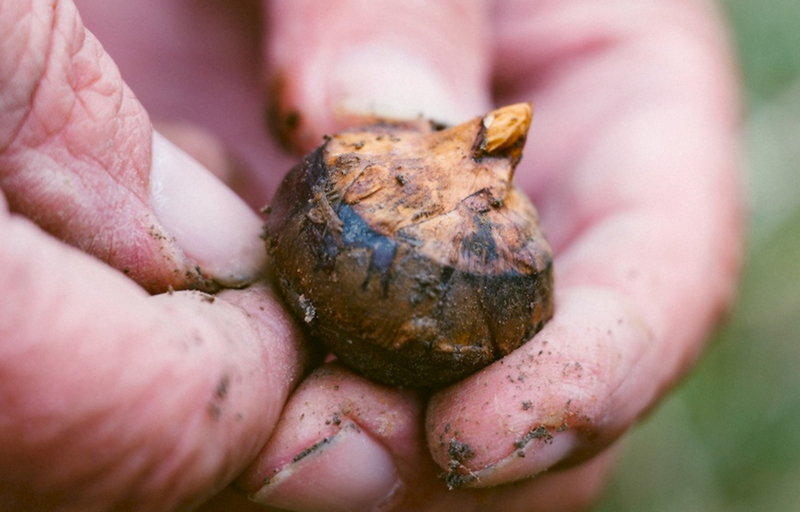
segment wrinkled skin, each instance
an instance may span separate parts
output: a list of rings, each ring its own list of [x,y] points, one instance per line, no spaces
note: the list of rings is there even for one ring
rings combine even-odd
[[[649,1],[335,2],[279,0],[260,6],[250,2],[112,1],[0,1],[0,358],[0,501],[2,510],[264,510],[244,497],[249,492],[267,506],[298,510],[580,510],[595,499],[613,462],[613,444],[689,370],[733,295],[741,246],[736,160],[737,100],[727,43],[716,14],[706,1]],[[553,320],[526,345],[472,377],[427,397],[374,385],[318,358],[259,275],[264,263],[257,214],[152,129],[151,121],[257,208],[265,203],[294,158],[280,152],[263,125],[266,90],[274,100],[270,113],[283,141],[307,151],[326,134],[357,122],[371,112],[461,121],[501,104],[533,100],[537,111],[515,182],[533,197],[555,253],[556,311]]]

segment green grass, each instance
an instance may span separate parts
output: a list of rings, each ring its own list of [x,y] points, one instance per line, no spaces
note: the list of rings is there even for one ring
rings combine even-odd
[[[800,68],[800,31],[800,3],[795,0],[726,0],[723,4],[733,29],[743,67],[746,89],[756,97],[767,98],[774,96],[794,81]]]
[[[738,304],[694,374],[624,441],[619,468],[597,510],[602,512],[637,511],[704,511],[800,511],[800,147],[800,3],[796,0],[729,0],[724,3],[740,53],[748,110],[744,139],[749,199],[751,205],[750,246]]]

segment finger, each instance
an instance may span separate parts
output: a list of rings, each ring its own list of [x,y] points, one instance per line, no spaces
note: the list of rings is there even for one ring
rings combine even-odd
[[[241,180],[244,173],[241,164],[237,162],[235,157],[213,133],[199,126],[183,122],[154,122],[154,128],[169,141],[185,152],[227,185],[231,186]]]
[[[415,118],[422,116],[446,123],[456,123],[487,111],[489,106],[488,71],[489,67],[487,9],[482,0],[430,2],[386,0],[368,3],[356,1],[336,2],[277,0],[268,3],[266,52],[271,70],[272,109],[271,117],[275,130],[285,143],[305,151],[318,145],[323,135],[376,116],[387,118]]]
[[[395,456],[420,452],[415,446],[420,437],[417,424],[420,408],[419,403],[410,393],[381,387],[353,375],[335,365],[327,365],[315,371],[292,396],[269,443],[239,480],[239,485],[257,502],[275,507],[296,510],[369,510],[390,500],[400,484]]]
[[[729,40],[712,3],[696,1],[681,4],[653,1],[634,5],[613,0],[590,5],[576,0],[546,7],[519,0],[504,0],[496,3],[494,88],[498,102],[535,101],[536,112],[526,143],[526,155],[515,174],[516,182],[533,195],[540,210],[553,208],[551,224],[564,217],[573,229],[550,229],[559,238],[569,239],[585,219],[551,207],[548,200],[563,201],[549,188],[559,185],[559,192],[588,177],[574,175],[580,161],[589,161],[588,149],[599,141],[595,136],[604,133],[634,109],[642,107],[654,112],[672,111],[685,118],[674,125],[665,126],[654,120],[633,140],[615,142],[625,147],[624,155],[640,147],[644,150],[671,146],[671,139],[645,140],[645,136],[702,138],[718,132],[727,140],[713,140],[714,148],[725,146],[729,161],[736,157],[730,134],[739,130],[739,96],[734,75]],[[674,170],[688,168],[689,155],[672,151],[672,158],[685,161]],[[584,186],[588,195],[599,178],[598,171],[588,169],[596,178]],[[660,183],[641,184],[655,194]],[[674,176],[673,187],[683,183],[684,176]],[[604,194],[620,184],[609,180]],[[692,116],[692,125],[685,126],[686,115]],[[641,180],[656,174],[641,172]],[[693,169],[701,169],[701,162],[697,162]],[[571,207],[582,206],[573,200]]]
[[[537,9],[525,2],[507,0],[500,15],[498,79],[509,93],[538,98],[541,133],[531,136],[527,172],[519,177],[537,198],[542,220],[559,257],[558,284],[565,286],[606,286],[623,294],[639,309],[658,340],[673,340],[656,346],[675,347],[675,359],[690,358],[697,345],[732,300],[741,260],[742,212],[738,167],[739,99],[729,43],[713,3],[701,2],[648,2],[632,10],[626,2],[607,1],[590,7],[578,1],[550,9]],[[509,74],[514,61],[523,74]],[[610,94],[588,94],[598,88]],[[652,20],[644,28],[640,20]]]
[[[540,64],[525,70],[541,79],[524,90],[538,100],[538,110],[565,116],[539,132],[530,136],[537,174],[526,183],[538,197],[543,223],[555,246],[556,313],[548,326],[524,347],[474,377],[432,398],[428,411],[428,438],[436,461],[444,467],[453,462],[447,447],[453,443],[471,447],[470,457],[457,461],[456,477],[465,485],[488,486],[528,477],[564,461],[576,462],[606,447],[648,409],[689,368],[703,347],[703,340],[732,299],[739,266],[741,232],[735,158],[735,106],[725,50],[718,37],[708,37],[702,29],[715,30],[716,24],[697,5],[649,3],[632,18],[617,19],[614,1],[595,5],[566,3],[533,12],[527,25],[520,10],[499,33],[517,36],[501,40],[501,47],[515,62]],[[541,54],[544,35],[570,44]],[[609,91],[614,100],[592,98],[590,90]],[[635,20],[656,19],[644,35]],[[560,39],[555,34],[581,34]]]
[[[224,143],[220,137],[198,125],[181,122],[154,122],[154,128],[169,141],[186,153],[220,180],[250,205],[260,209],[264,207],[265,198],[269,197],[266,191],[265,181],[266,175],[259,175],[256,170],[249,165],[245,159]],[[283,166],[272,161],[271,171],[280,171],[290,168],[290,163]]]
[[[116,67],[92,34],[86,31],[71,1],[54,3],[44,0],[26,3],[2,1],[0,52],[0,116],[5,120],[0,131],[0,183],[12,210],[30,217],[49,232],[126,273],[151,292],[188,286],[210,289],[216,284],[241,285],[256,278],[264,262],[264,249],[258,238],[261,222],[257,215],[201,166],[152,130],[147,114],[120,77]]]
[[[190,508],[228,484],[253,458],[267,440],[288,395],[308,362],[297,332],[267,288],[254,286],[246,290],[224,292],[215,297],[198,292],[179,292],[150,297],[134,283],[95,260],[47,236],[26,219],[3,212],[0,216],[0,286],[3,290],[3,306],[0,310],[0,463],[0,502],[15,510],[114,510],[135,505],[148,511]]]
[[[616,451],[612,448],[583,464],[576,467],[546,473],[536,478],[515,484],[482,490],[475,493],[482,496],[481,505],[475,509],[482,512],[502,511],[507,512],[577,512],[590,510],[601,496],[614,465]],[[457,512],[463,512],[462,508],[454,508]]]
[[[613,461],[610,453],[579,467],[550,474],[543,478],[517,485],[483,490],[448,488],[449,481],[442,478],[442,471],[434,464],[422,439],[419,400],[410,393],[380,386],[358,377],[335,365],[329,365],[316,370],[293,394],[269,443],[238,482],[254,501],[280,509],[301,511],[342,510],[413,510],[421,512],[519,510],[582,510],[598,496]]]
[[[268,132],[264,114],[263,72],[261,54],[262,15],[258,1],[185,3],[156,0],[140,0],[134,3],[110,0],[75,0],[86,26],[98,38],[119,67],[127,83],[147,110],[159,131],[164,123],[190,123],[211,132],[246,170],[242,181],[226,182],[255,209],[263,207],[283,175],[296,159],[281,152]]]
[[[636,308],[619,295],[604,289],[587,288],[562,291],[558,294],[556,315],[532,341],[487,369],[432,397],[429,404],[427,421],[428,443],[438,464],[449,470],[448,480],[453,487],[498,485],[537,475],[566,458],[591,455],[614,440],[654,398],[668,370],[658,366],[657,352],[649,349],[654,342],[652,334]],[[638,384],[644,387],[633,391],[627,388]]]

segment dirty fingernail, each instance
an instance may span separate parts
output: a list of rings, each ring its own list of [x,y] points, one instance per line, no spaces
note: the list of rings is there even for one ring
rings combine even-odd
[[[153,137],[152,167],[150,177],[150,199],[155,213],[164,228],[173,238],[178,247],[207,275],[224,286],[240,286],[254,280],[265,263],[266,255],[260,236],[262,221],[240,198],[209,171],[203,167],[183,151],[155,131]]]
[[[296,455],[293,460],[281,468],[277,468],[261,489],[250,496],[252,500],[262,504],[298,512],[349,511],[370,510],[389,499],[399,485],[399,481],[392,459],[383,447],[353,423],[347,423],[335,434],[320,441]]]
[[[577,435],[573,432],[569,431],[553,433],[552,435],[545,430],[541,435],[535,435],[526,441],[519,443],[512,454],[494,464],[472,473],[472,477],[464,485],[468,487],[487,487],[532,477],[546,470],[565,458],[573,451],[578,441]]]
[[[412,119],[422,117],[453,125],[474,114],[461,112],[444,76],[420,56],[410,54],[389,46],[375,44],[346,50],[335,68],[332,83],[336,113],[346,116],[354,115],[373,116],[394,119]]]

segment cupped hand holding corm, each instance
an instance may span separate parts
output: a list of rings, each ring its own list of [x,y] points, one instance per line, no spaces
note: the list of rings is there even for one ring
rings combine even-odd
[[[291,510],[580,510],[598,495],[613,458],[613,443],[691,368],[733,295],[740,258],[741,234],[737,161],[738,99],[725,31],[707,2],[524,2],[342,2],[290,1],[217,3],[0,0],[0,283],[0,502],[3,510],[260,510],[265,506]],[[536,110],[513,182],[532,199],[553,252],[554,314],[530,341],[488,366],[444,389],[422,391],[381,385],[322,355],[274,288],[258,208],[269,203],[286,171],[328,136],[380,117],[455,125],[487,114],[499,106],[533,101]],[[298,152],[290,157],[275,141]]]

